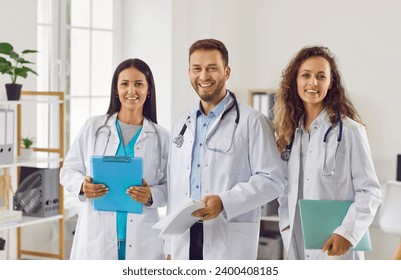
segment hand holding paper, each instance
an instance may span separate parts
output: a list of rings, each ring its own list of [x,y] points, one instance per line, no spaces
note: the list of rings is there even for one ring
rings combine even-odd
[[[195,211],[205,207],[204,202],[200,201],[195,201],[191,199],[185,204],[181,207],[172,212],[153,226],[153,228],[161,230],[160,236],[175,235],[179,235],[184,233],[195,223],[200,219],[191,215]]]
[[[213,219],[217,217],[222,211],[223,210],[223,206],[220,197],[217,195],[208,195],[210,196],[206,196],[201,200],[205,203],[205,208],[203,208],[192,213],[193,216],[198,218],[204,220],[204,221]]]

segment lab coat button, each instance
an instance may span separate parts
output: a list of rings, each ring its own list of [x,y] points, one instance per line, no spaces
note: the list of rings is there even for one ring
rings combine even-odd
[[[129,245],[130,249],[132,246],[130,243]]]
[[[131,222],[133,222],[132,218],[130,221]]]

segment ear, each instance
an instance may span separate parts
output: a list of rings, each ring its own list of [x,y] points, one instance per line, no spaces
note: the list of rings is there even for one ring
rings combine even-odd
[[[228,65],[225,69],[225,80],[226,82],[229,78],[231,73],[231,69]]]

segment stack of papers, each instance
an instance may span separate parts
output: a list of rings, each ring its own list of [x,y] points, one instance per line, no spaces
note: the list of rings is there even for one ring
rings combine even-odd
[[[184,233],[194,224],[200,219],[191,215],[193,212],[206,207],[203,201],[195,201],[191,199],[187,203],[182,206],[184,207],[179,208],[172,212],[153,226],[153,228],[160,230],[160,236],[175,235],[180,235]]]
[[[8,225],[13,223],[17,223],[21,221],[22,217],[22,211],[8,210],[1,210],[0,213],[0,227],[7,224]]]

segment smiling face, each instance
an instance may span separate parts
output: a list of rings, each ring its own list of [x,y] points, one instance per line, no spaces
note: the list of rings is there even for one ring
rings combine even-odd
[[[121,110],[135,110],[139,108],[142,109],[147,97],[148,93],[148,84],[145,75],[137,69],[132,67],[124,70],[119,74],[117,84],[117,90],[120,102],[121,102]]]
[[[297,88],[299,96],[303,102],[305,107],[310,106],[316,108],[323,109],[323,100],[327,94],[331,84],[331,71],[329,62],[325,58],[318,56],[312,56],[304,61],[300,66],[298,71],[297,78]]]
[[[225,68],[220,52],[217,50],[209,50],[199,49],[192,53],[189,60],[189,70],[190,80],[193,87],[198,94],[202,101],[215,106],[223,99],[226,93],[226,88],[225,83],[228,79],[230,75],[230,69],[227,65]]]

